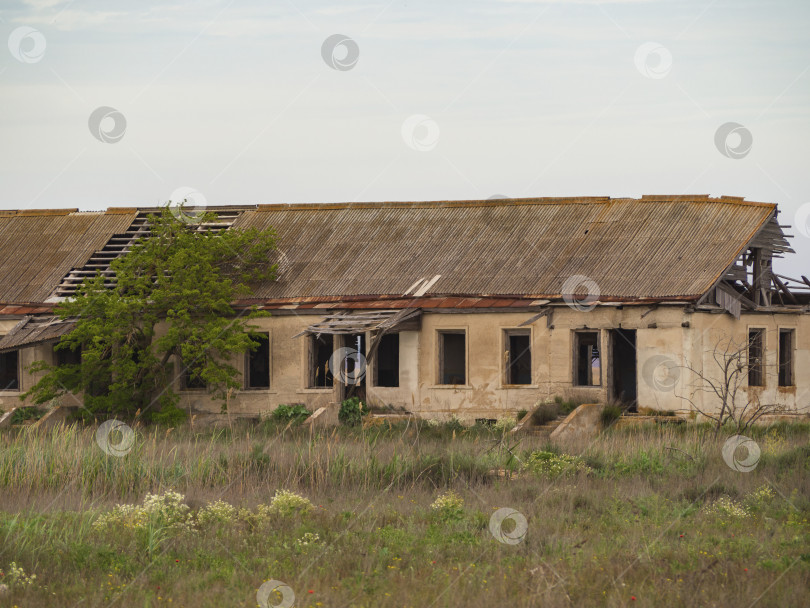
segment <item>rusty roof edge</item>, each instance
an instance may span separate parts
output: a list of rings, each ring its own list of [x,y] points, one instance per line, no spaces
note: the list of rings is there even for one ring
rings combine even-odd
[[[332,304],[336,307],[380,302],[397,301],[408,302],[407,306],[419,307],[421,303],[431,305],[437,301],[448,300],[462,300],[491,301],[504,300],[523,301],[527,307],[567,306],[561,295],[536,294],[532,295],[500,294],[489,295],[467,294],[456,294],[428,295],[416,297],[386,294],[369,295],[272,298],[251,298],[234,301],[235,308],[289,306],[304,306],[311,307],[317,305]],[[600,297],[599,302],[620,303],[630,305],[644,305],[666,302],[687,304],[701,294],[690,294],[688,295],[672,295],[648,297],[626,297],[612,296]],[[457,307],[458,308],[475,308],[479,307],[474,305]]]

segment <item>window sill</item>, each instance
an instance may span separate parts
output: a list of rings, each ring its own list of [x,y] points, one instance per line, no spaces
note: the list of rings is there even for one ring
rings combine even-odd
[[[296,390],[296,393],[301,394],[310,394],[312,393],[317,394],[321,394],[332,393],[335,389],[332,387],[324,387],[322,388],[310,388],[300,389]]]
[[[432,389],[440,389],[461,390],[472,390],[474,387],[470,385],[449,385],[440,384],[436,385],[433,385],[427,388]]]
[[[539,389],[541,386],[534,384],[502,384],[499,388],[504,390],[523,389]]]
[[[267,388],[244,388],[239,391],[247,394],[277,394],[279,391]]]

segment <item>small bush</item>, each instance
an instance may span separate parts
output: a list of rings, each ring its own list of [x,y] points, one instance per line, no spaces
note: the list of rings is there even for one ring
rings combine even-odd
[[[497,420],[493,426],[493,429],[497,432],[501,433],[505,433],[511,430],[515,427],[517,423],[516,419],[507,417],[508,418],[502,418]]]
[[[365,413],[363,404],[358,397],[351,397],[351,398],[344,400],[341,404],[338,416],[340,422],[348,426],[356,426],[360,424]]]
[[[11,562],[6,573],[0,568],[0,580],[7,584],[12,588],[19,587],[23,588],[32,586],[34,583],[36,578],[36,574],[27,575],[25,572],[23,567],[17,566],[16,562]]]
[[[288,490],[276,490],[275,494],[269,506],[269,513],[278,514],[284,516],[290,516],[299,513],[306,513],[310,511],[314,508],[309,499]]]
[[[567,415],[574,411],[578,407],[584,402],[572,399],[566,399],[560,396],[554,396],[554,402],[559,406],[561,414]]]
[[[161,495],[147,494],[142,505],[118,504],[110,511],[101,515],[93,524],[94,529],[101,531],[108,529],[119,530],[123,528],[144,529],[153,525],[170,528],[175,528],[188,530],[192,529],[193,525],[189,507],[185,504],[183,495],[172,491],[168,491]]]
[[[431,509],[443,520],[447,521],[461,519],[464,513],[464,502],[462,498],[451,489],[438,497],[431,505]]]
[[[295,424],[299,424],[308,418],[312,413],[302,404],[287,405],[281,404],[272,412],[272,419],[280,423],[286,424],[290,423]]]
[[[529,454],[524,463],[524,468],[529,471],[541,477],[555,478],[569,475],[573,475],[579,472],[589,473],[591,470],[585,463],[582,458],[563,454],[558,454],[548,451],[534,451]]]
[[[160,425],[171,427],[177,426],[185,421],[188,417],[187,412],[173,404],[166,404],[159,411],[152,413],[151,418],[152,421]]]
[[[307,532],[295,542],[298,547],[305,547],[313,545],[318,545],[322,543],[320,537],[317,533]]]
[[[739,519],[749,517],[750,513],[746,507],[734,501],[726,496],[722,496],[715,501],[704,507],[704,512],[723,518]]]
[[[756,510],[760,510],[770,505],[775,500],[775,493],[769,485],[766,484],[761,486],[751,493],[745,498],[745,504],[750,508]]]
[[[560,405],[557,403],[545,403],[537,406],[532,415],[532,420],[536,425],[540,426],[557,419],[560,413]]]
[[[448,421],[444,423],[444,428],[449,431],[458,432],[465,430],[465,426],[457,416],[452,415]]]
[[[10,418],[10,424],[21,424],[28,420],[39,420],[46,412],[40,408],[34,407],[20,407],[13,412]]]
[[[600,422],[603,428],[608,428],[614,424],[623,414],[623,407],[616,405],[605,405],[600,413]]]
[[[516,419],[518,422],[520,421],[527,415],[528,411],[524,409],[522,409],[517,412]]]
[[[226,524],[234,522],[237,516],[237,509],[228,503],[221,500],[217,500],[207,505],[199,510],[197,514],[197,521],[200,526],[209,526],[213,524]]]

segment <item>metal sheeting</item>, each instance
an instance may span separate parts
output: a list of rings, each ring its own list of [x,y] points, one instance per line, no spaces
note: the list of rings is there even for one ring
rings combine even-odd
[[[7,212],[0,216],[0,302],[44,302],[66,274],[73,268],[82,266],[96,250],[102,249],[113,234],[125,231],[135,216],[135,212],[78,213],[67,210],[48,212]]]
[[[75,322],[62,320],[57,317],[35,317],[27,316],[22,320],[7,334],[0,339],[0,353],[25,346],[54,341],[73,330]]]
[[[612,199],[604,197],[408,203],[359,203],[304,205],[261,205],[257,208],[232,207],[244,211],[234,222],[233,227],[275,228],[279,236],[280,279],[255,287],[253,298],[258,301],[270,299],[317,300],[402,296],[416,285],[429,286],[424,296],[459,296],[457,307],[464,307],[465,296],[559,298],[565,282],[578,274],[596,282],[603,300],[690,299],[704,294],[773,215],[776,205],[747,202],[734,197],[712,198],[702,196],[651,196],[640,199]],[[62,211],[0,212],[0,303],[44,303],[70,269],[80,267],[114,235],[125,232],[135,217],[137,209],[120,209],[97,214]]]
[[[410,308],[401,310],[388,310],[357,312],[352,313],[344,311],[326,316],[319,322],[309,326],[306,330],[292,337],[298,337],[305,334],[352,334],[381,331],[385,332],[395,329],[397,325],[420,315],[421,309]]]
[[[384,295],[404,294],[416,281],[442,275],[428,293],[451,295],[525,295],[559,297],[565,281],[579,274],[596,282],[603,298],[626,299],[698,296],[706,292],[775,211],[776,205],[746,202],[738,198],[711,198],[705,195],[677,197],[652,196],[639,199],[584,198],[580,199],[531,199],[419,203],[358,203],[323,205],[265,205],[242,214],[234,227],[276,228],[286,268],[277,282],[256,287],[255,298]]]

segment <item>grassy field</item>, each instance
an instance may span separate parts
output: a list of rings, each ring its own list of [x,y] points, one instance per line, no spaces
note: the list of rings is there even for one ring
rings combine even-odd
[[[554,447],[540,437],[505,438],[494,429],[403,425],[382,429],[285,430],[268,423],[258,427],[196,433],[188,429],[137,429],[133,448],[126,456],[108,456],[97,445],[94,427],[71,426],[51,433],[17,428],[0,433],[0,585],[0,606],[257,606],[257,591],[266,589],[270,605],[288,605],[290,596],[270,591],[265,581],[283,581],[295,596],[295,606],[730,606],[801,606],[810,604],[810,426],[782,425],[750,431],[762,452],[755,470],[740,473],[726,464],[720,451],[728,433],[715,440],[707,428],[690,424],[608,430],[592,443]],[[506,506],[526,518],[525,536],[512,517],[491,531],[493,513]],[[117,503],[139,506],[115,509]]]

